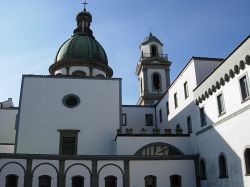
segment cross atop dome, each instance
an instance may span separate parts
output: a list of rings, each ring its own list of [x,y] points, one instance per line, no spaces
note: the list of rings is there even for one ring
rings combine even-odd
[[[86,11],[86,5],[89,4],[85,1],[87,0],[85,0],[84,3],[82,3],[84,6],[84,11]]]

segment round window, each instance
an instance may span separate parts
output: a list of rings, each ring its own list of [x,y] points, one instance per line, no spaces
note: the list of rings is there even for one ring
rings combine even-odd
[[[65,104],[63,105],[69,108],[73,108],[79,105],[80,103],[80,99],[77,95],[71,94],[69,95],[64,96],[63,101],[62,99],[62,103]]]

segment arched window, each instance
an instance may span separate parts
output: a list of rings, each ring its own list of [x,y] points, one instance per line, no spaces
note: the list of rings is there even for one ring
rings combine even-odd
[[[250,148],[247,148],[244,153],[245,160],[246,174],[250,174]]]
[[[11,174],[6,176],[6,180],[5,187],[17,187],[18,185],[18,176],[16,175]]]
[[[84,177],[80,176],[76,176],[72,177],[72,187],[84,187]]]
[[[78,77],[82,77],[86,76],[86,73],[85,72],[80,70],[77,70],[73,72],[72,75]]]
[[[170,187],[181,187],[181,176],[177,175],[174,175],[170,176]]]
[[[157,183],[157,177],[152,175],[149,175],[144,178],[145,180],[145,187],[156,187]]]
[[[105,187],[117,187],[117,177],[113,176],[109,176],[105,177]]]
[[[105,78],[105,76],[101,74],[97,74],[96,77],[99,78]]]
[[[219,157],[219,177],[222,178],[227,178],[228,177],[227,174],[227,168],[226,159],[224,155],[222,153]]]
[[[205,162],[202,158],[202,160],[200,160],[200,170],[199,168],[200,174],[200,179],[202,180],[206,180],[206,169]]]
[[[161,88],[161,77],[159,73],[153,73],[152,77],[153,87],[153,91],[159,91]]]
[[[43,175],[39,177],[39,187],[51,187],[51,177],[47,175]]]
[[[151,45],[151,56],[154,57],[158,55],[158,51],[157,46],[153,45]]]
[[[142,156],[153,156],[172,155],[183,155],[183,153],[179,150],[173,146],[168,144],[162,143],[152,143],[154,144],[150,144],[143,147],[136,152],[135,155]]]

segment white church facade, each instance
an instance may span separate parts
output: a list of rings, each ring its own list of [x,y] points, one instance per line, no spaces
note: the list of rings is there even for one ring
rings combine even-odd
[[[136,105],[122,105],[122,78],[112,78],[113,72],[109,66],[107,56],[104,49],[96,40],[90,27],[92,19],[91,14],[85,10],[77,14],[77,26],[72,37],[62,44],[56,55],[55,61],[49,68],[50,75],[23,75],[21,86],[19,106],[14,107],[11,99],[0,103],[0,187],[180,187],[245,187],[250,186],[250,141],[249,135],[250,107],[250,85],[249,81],[250,67],[250,35],[233,51],[225,58],[192,57],[174,81],[170,82],[170,69],[171,63],[163,51],[161,41],[151,33],[145,39],[140,45],[141,57],[136,67],[140,95]]]

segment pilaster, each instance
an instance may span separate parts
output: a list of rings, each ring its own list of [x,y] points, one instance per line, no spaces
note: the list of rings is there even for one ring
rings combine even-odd
[[[26,172],[24,178],[24,186],[27,187],[32,187],[32,176],[33,178],[32,173],[32,159],[27,159],[26,166]]]

